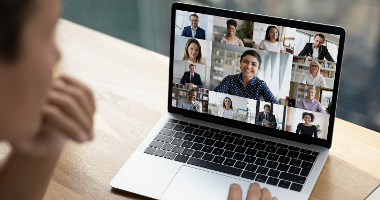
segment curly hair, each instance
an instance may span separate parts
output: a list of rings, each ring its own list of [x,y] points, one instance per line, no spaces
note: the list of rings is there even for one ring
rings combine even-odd
[[[308,115],[310,116],[311,120],[311,122],[313,122],[315,118],[315,116],[311,113],[307,112],[303,112],[302,114],[302,118],[303,120],[305,116]]]
[[[237,25],[237,21],[232,19],[227,20],[227,24],[226,22],[227,25],[227,29],[229,25],[233,25],[235,28],[236,30]]]

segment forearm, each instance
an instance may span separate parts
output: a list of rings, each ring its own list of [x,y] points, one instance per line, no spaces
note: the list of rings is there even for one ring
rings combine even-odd
[[[50,181],[52,174],[61,153],[42,158],[36,158],[22,155],[12,151],[0,166],[0,199],[43,199],[48,185]]]

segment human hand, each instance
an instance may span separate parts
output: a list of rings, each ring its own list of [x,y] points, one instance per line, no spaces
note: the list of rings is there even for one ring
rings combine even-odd
[[[263,124],[267,127],[272,127],[272,125],[267,123],[265,123]]]
[[[260,185],[257,183],[251,183],[247,194],[246,200],[278,200],[277,196],[272,198],[272,196],[270,192],[267,188],[263,188],[261,189]],[[241,200],[242,198],[242,190],[239,184],[231,184],[228,195],[227,200]]]
[[[307,58],[313,58],[311,56],[307,56]]]
[[[11,142],[14,152],[27,156],[38,157],[42,157],[57,154],[62,150],[68,138],[80,143],[91,140],[94,136],[92,131],[93,123],[93,117],[95,110],[95,104],[93,95],[90,89],[80,82],[67,76],[63,76],[53,79],[48,93],[46,102],[42,108],[42,122],[40,130],[33,137],[19,141]]]

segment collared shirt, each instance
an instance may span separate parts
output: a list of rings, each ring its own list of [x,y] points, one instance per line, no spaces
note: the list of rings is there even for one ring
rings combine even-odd
[[[194,31],[192,27],[191,26],[192,36],[194,38],[195,38],[196,32],[197,30],[197,26]]]
[[[313,80],[312,74],[308,73],[309,74],[305,74],[302,81],[303,84],[314,85],[314,86],[327,87],[327,85],[325,79],[322,75],[317,75]]]
[[[318,107],[318,109],[321,113],[326,114],[325,110],[318,100],[314,99],[311,101],[309,101],[307,97],[302,99],[301,100],[298,108],[307,110],[315,112]]]
[[[240,73],[241,74],[230,75],[224,78],[220,84],[216,87],[214,91],[216,92],[225,93],[233,95],[251,99],[258,100],[264,99],[264,101],[273,103],[278,104],[278,103],[274,96],[266,84],[265,81],[261,80],[255,76],[252,79],[247,85],[245,88],[241,77],[243,75]]]
[[[178,105],[178,108],[182,108],[188,110],[195,111],[192,104],[190,103],[188,99],[184,99],[180,101]],[[194,102],[195,106],[200,113],[202,113],[202,104],[200,102],[196,101]]]
[[[314,48],[313,46],[313,53],[312,57],[315,59],[318,59],[319,53],[319,48]]]
[[[190,83],[192,83],[194,78],[194,72],[192,75],[190,72]],[[193,77],[192,78],[192,76],[193,76]]]

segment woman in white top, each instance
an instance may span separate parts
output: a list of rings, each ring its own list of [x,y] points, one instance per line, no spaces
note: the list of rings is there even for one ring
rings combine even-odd
[[[233,110],[232,102],[230,98],[229,97],[225,97],[223,101],[223,107],[220,107],[218,112],[218,116],[221,117],[231,119],[237,120],[237,112]]]
[[[185,48],[182,60],[191,61],[189,62],[198,63],[202,63],[202,59],[201,46],[199,42],[195,39],[194,38],[190,38],[187,42],[185,46]]]
[[[264,50],[266,50],[274,52],[284,53],[284,48],[282,43],[280,42],[279,41],[279,36],[278,38],[279,32],[276,26],[269,26],[266,31],[266,35],[264,40],[260,43],[259,49]]]
[[[221,43],[229,44],[239,46],[244,46],[244,45],[243,41],[239,38],[235,36],[236,29],[237,25],[237,22],[235,20],[231,19],[230,18],[227,22],[227,34],[226,36],[222,36],[219,41]]]
[[[304,75],[302,82],[303,84],[314,85],[314,86],[327,87],[325,79],[321,74],[320,76],[320,71],[321,65],[316,61],[311,61],[309,67],[309,73]]]

